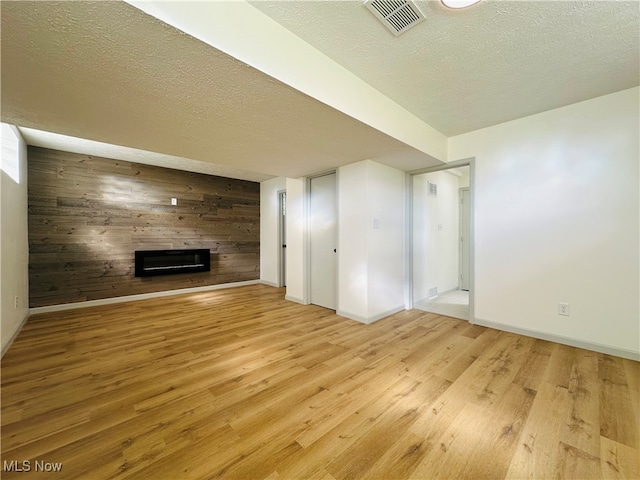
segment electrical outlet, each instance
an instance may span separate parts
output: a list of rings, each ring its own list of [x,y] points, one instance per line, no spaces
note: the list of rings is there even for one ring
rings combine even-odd
[[[570,311],[569,304],[567,303],[558,303],[558,314],[564,316],[568,316],[570,315]]]
[[[19,300],[18,296],[15,296],[14,299],[14,308],[18,308],[18,300]]]

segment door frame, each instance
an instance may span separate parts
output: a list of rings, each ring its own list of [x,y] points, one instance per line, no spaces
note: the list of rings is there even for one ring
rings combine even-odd
[[[407,276],[405,284],[408,286],[405,296],[408,309],[414,308],[413,287],[414,289],[414,275],[413,226],[414,222],[413,215],[413,176],[421,174],[453,169],[468,166],[469,170],[470,219],[470,268],[469,291],[469,324],[475,324],[475,195],[476,191],[475,178],[475,157],[471,157],[440,165],[412,171],[408,172],[406,176],[407,194],[407,217],[408,219],[406,244],[407,258]]]
[[[285,217],[286,213],[286,189],[277,190],[278,206],[278,213],[277,211],[278,219],[278,240],[277,261],[278,265],[277,278],[277,286],[281,288],[286,287],[286,254],[283,245],[286,241],[286,221]]]

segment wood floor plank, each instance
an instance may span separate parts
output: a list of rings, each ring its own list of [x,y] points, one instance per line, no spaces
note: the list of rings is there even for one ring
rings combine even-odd
[[[608,355],[599,355],[598,360],[598,372],[600,380],[600,434],[605,437],[633,448],[638,448],[638,438],[640,434],[637,422],[633,421],[635,416],[630,417],[627,412],[633,412],[633,407],[631,403],[631,395],[627,382],[622,359]]]
[[[406,431],[402,436],[392,443],[390,447],[380,456],[366,472],[366,477],[371,478],[400,479],[409,478],[409,474],[415,470],[418,464],[427,452],[428,445],[422,437]],[[433,375],[421,383],[416,392],[418,404],[411,407],[416,411],[410,413],[418,419],[422,411],[428,410],[433,402],[443,394],[450,386],[451,382]]]
[[[564,443],[592,456],[599,457],[601,448],[600,441],[600,408],[599,403],[600,383],[596,373],[598,369],[598,357],[596,353],[585,350],[580,350],[576,352],[571,370],[568,392],[570,404],[570,416],[569,421],[565,422],[561,434],[561,438]],[[563,454],[567,452],[573,452],[567,449]]]
[[[398,399],[397,393],[400,383],[405,382],[407,377],[401,376],[387,383],[380,385],[369,393],[367,400],[342,422],[315,442],[298,454],[293,456],[281,465],[278,470],[284,478],[306,478],[314,472],[321,465],[323,469],[330,463],[339,457],[352,446],[360,442],[361,438],[369,432],[373,423],[388,410],[394,406]]]
[[[410,479],[424,479],[428,478],[438,479],[461,478],[473,456],[476,442],[467,442],[468,436],[484,428],[484,424],[488,421],[490,414],[486,406],[477,405],[468,401],[457,414],[444,432],[435,441],[430,447],[418,466],[411,474]]]
[[[284,301],[284,290],[262,285],[251,286],[36,315],[31,317],[1,361],[1,478],[28,478],[14,468],[22,460],[60,462],[64,479],[300,479],[337,480],[352,479],[609,478],[638,478],[638,400],[640,396],[640,363],[473,325],[460,320],[418,311],[404,311],[369,325],[342,318],[327,309]]]
[[[397,383],[394,393],[393,405],[381,415],[376,418],[376,422],[372,422],[367,432],[359,438],[358,442],[353,444],[327,466],[327,471],[337,478],[344,479],[353,479],[362,478],[371,465],[405,433],[408,427],[415,421],[418,411],[416,405],[412,405],[410,400],[416,401],[414,393],[420,390],[420,383],[408,377],[403,377],[401,381]]]
[[[516,375],[514,382],[524,387],[537,391],[540,387],[541,383],[544,379],[554,345],[550,342],[542,340],[536,340],[532,348],[529,352],[520,369]]]
[[[561,431],[570,414],[570,400],[567,388],[549,383],[544,383],[536,394],[536,398],[520,437],[505,478],[510,479],[524,479],[557,478],[556,476],[560,455],[564,453],[560,448]]]
[[[606,437],[601,437],[601,446],[600,459],[601,475],[603,479],[631,480],[640,478],[640,452],[627,446],[611,440]]]

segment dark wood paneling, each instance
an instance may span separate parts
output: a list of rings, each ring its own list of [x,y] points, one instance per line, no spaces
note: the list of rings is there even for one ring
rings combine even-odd
[[[201,286],[259,279],[259,183],[225,178],[29,146],[28,153],[30,279],[30,306],[34,307]],[[145,278],[134,278],[134,250],[211,248],[211,272]],[[178,198],[178,206],[171,206],[170,198]]]

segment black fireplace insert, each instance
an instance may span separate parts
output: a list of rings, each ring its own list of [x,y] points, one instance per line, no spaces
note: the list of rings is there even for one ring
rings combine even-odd
[[[210,271],[210,249],[188,249],[186,250],[153,250],[135,251],[135,276],[140,277],[171,274],[201,272]]]

